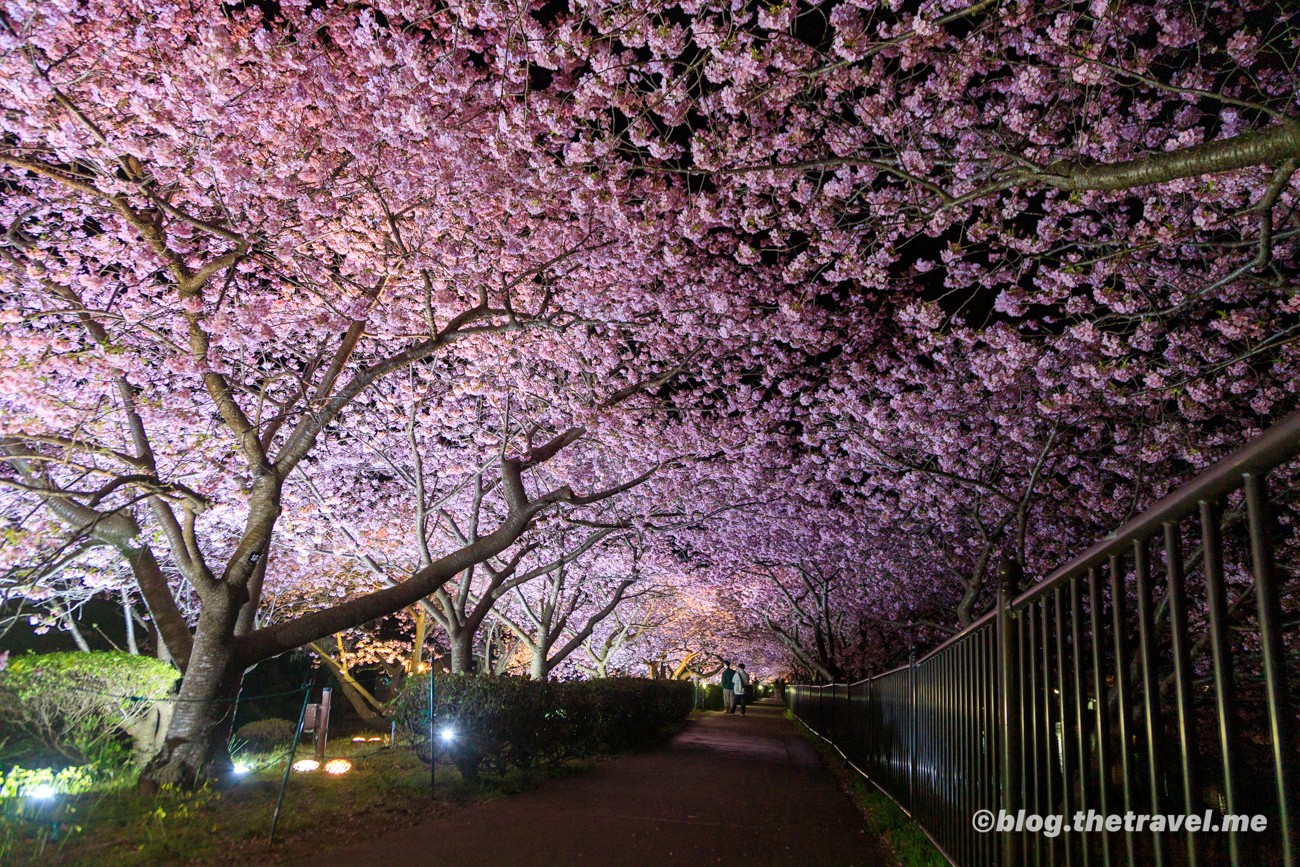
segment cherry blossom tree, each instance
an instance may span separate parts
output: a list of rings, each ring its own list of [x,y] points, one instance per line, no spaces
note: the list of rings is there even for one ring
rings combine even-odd
[[[592,611],[562,589],[623,532],[657,539],[653,583],[672,588],[655,611],[615,608],[580,641],[594,666],[689,677],[736,653],[834,678],[859,673],[966,624],[990,603],[989,564],[1007,552],[1034,578],[1291,409],[1300,386],[1296,268],[1300,27],[1284,4],[1262,0],[1226,3],[839,2],[753,7],[704,0],[643,4],[282,3],[272,6],[16,3],[0,12],[3,339],[0,346],[5,591],[60,617],[88,593],[138,594],[167,654],[185,672],[177,714],[147,780],[186,783],[222,772],[221,708],[250,664],[314,641],[346,676],[353,631],[379,618],[414,609],[446,631],[453,670],[468,670],[492,611],[511,593],[552,612],[522,629],[537,646],[573,643],[551,633],[603,610],[622,575]]]
[[[646,289],[668,311],[681,281],[645,263],[645,249],[663,249],[656,201],[645,207],[633,180],[610,188],[535,160],[559,134],[542,115],[502,103],[512,30],[500,24],[476,46],[464,40],[456,16],[413,14],[409,28],[364,11],[285,6],[274,21],[249,11],[86,5],[73,9],[21,4],[4,12],[6,224],[6,400],[3,447],[16,484],[76,534],[110,547],[127,563],[163,640],[185,675],[166,748],[144,773],[150,781],[187,783],[223,769],[220,708],[249,664],[412,605],[461,572],[507,550],[539,514],[560,503],[592,503],[622,488],[578,494],[566,484],[530,493],[525,480],[587,430],[574,424],[497,456],[503,522],[392,585],[295,618],[255,627],[287,481],[300,468],[327,458],[315,450],[347,423],[352,409],[389,375],[440,357],[491,358],[503,338],[573,334],[606,382],[652,383],[682,363],[681,343],[635,339],[608,302]],[[169,560],[201,601],[192,631],[166,579]],[[475,49],[498,57],[490,74],[470,61]],[[596,423],[601,407],[587,405],[588,424]]]

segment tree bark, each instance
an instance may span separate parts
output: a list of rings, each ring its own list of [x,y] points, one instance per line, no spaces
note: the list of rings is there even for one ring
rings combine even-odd
[[[162,747],[147,764],[139,779],[142,788],[149,789],[168,784],[187,789],[195,787],[201,780],[227,777],[233,768],[227,745],[233,719],[234,702],[241,684],[244,667],[235,665],[236,645],[234,631],[239,606],[227,599],[220,603],[205,605],[193,640],[193,649]]]
[[[533,645],[531,649],[530,678],[534,681],[544,681],[547,679],[551,666],[548,665],[547,655],[550,649],[540,645]]]
[[[458,628],[451,637],[451,648],[449,656],[449,672],[457,674],[466,674],[473,673],[474,665],[473,642],[475,631],[470,629]]]
[[[1265,129],[1166,153],[1155,154],[1120,163],[1093,165],[1063,162],[1050,165],[1038,178],[1050,186],[1069,191],[1100,190],[1120,190],[1201,175],[1231,171],[1254,166],[1272,164],[1300,156],[1300,122],[1289,120]]]

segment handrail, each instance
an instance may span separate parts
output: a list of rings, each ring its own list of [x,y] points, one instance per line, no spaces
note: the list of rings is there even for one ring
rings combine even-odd
[[[1300,410],[1288,415],[1261,435],[1217,462],[1159,501],[1017,596],[1011,603],[1012,610],[1020,610],[1071,577],[1105,563],[1109,556],[1124,549],[1136,539],[1147,537],[1161,530],[1165,524],[1194,515],[1202,501],[1213,501],[1239,487],[1242,476],[1266,470],[1300,454]],[[992,622],[996,616],[995,608],[917,659],[918,665]],[[876,677],[907,669],[906,664]]]
[[[1100,863],[1175,863],[1214,863],[1277,863],[1283,867],[1300,867],[1300,768],[1290,736],[1297,714],[1288,694],[1297,682],[1284,637],[1282,583],[1277,576],[1267,477],[1300,455],[1300,411],[1209,467],[1011,599],[1015,568],[1001,570],[998,606],[918,659],[853,683],[790,684],[785,699],[790,710],[908,813],[953,867],[987,867],[1071,861],[1071,852]],[[1244,835],[1230,823],[1221,835],[1205,836],[1190,824],[1181,832],[1110,827],[1120,808],[1127,814],[1179,811],[1244,817],[1248,809],[1263,808],[1269,834]],[[1225,574],[1229,565],[1250,572],[1259,634],[1256,646],[1234,636]],[[1039,814],[1044,807],[1060,816],[1107,814],[1106,827],[1053,837]],[[1224,546],[1223,515],[1229,495],[1240,490],[1248,544]],[[1193,646],[1206,649],[1212,690],[1201,695],[1193,681]],[[1004,815],[1038,819],[990,834],[974,818],[995,816]],[[1192,589],[1184,553],[1189,543],[1202,546]],[[1214,767],[1213,798],[1197,767]],[[1169,617],[1158,623],[1162,589]],[[1237,690],[1244,677],[1263,686]],[[1267,787],[1259,771],[1271,766]]]

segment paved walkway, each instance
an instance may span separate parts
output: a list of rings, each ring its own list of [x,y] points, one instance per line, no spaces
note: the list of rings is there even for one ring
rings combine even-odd
[[[582,775],[548,781],[534,790],[479,805],[364,843],[304,861],[312,867],[571,867],[578,864],[599,867],[669,867],[673,865],[760,865],[767,867],[869,867],[884,863],[875,840],[864,834],[862,817],[817,756],[775,705],[752,705],[747,716],[710,714],[691,722],[662,748],[618,757]]]

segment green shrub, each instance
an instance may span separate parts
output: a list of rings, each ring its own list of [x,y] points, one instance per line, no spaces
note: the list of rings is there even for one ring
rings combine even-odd
[[[49,768],[26,769],[20,766],[13,766],[7,773],[0,777],[0,800],[18,797],[28,797],[40,794],[43,790],[59,794],[76,794],[90,790],[95,782],[93,775],[84,768],[72,767],[56,771]]]
[[[465,777],[472,780],[483,764],[500,773],[512,765],[523,768],[540,761],[556,761],[597,752],[615,751],[638,746],[654,738],[668,724],[688,716],[695,700],[691,683],[623,678],[553,682],[539,682],[513,677],[453,675],[438,677],[435,683],[439,757],[454,762]],[[428,675],[411,677],[393,705],[393,717],[414,742],[422,760],[428,761]],[[453,738],[442,739],[442,731],[451,730]]]
[[[30,738],[74,764],[95,763],[120,766],[127,750],[122,741],[127,737],[152,744],[159,728],[159,714],[171,712],[167,700],[178,675],[174,668],[156,659],[117,652],[95,653],[68,652],[39,655],[30,654],[10,659],[6,668],[0,672],[0,724]]]
[[[241,727],[234,735],[235,741],[242,742],[251,752],[269,752],[280,746],[289,744],[295,733],[296,723],[290,720],[273,718],[251,722]]]

